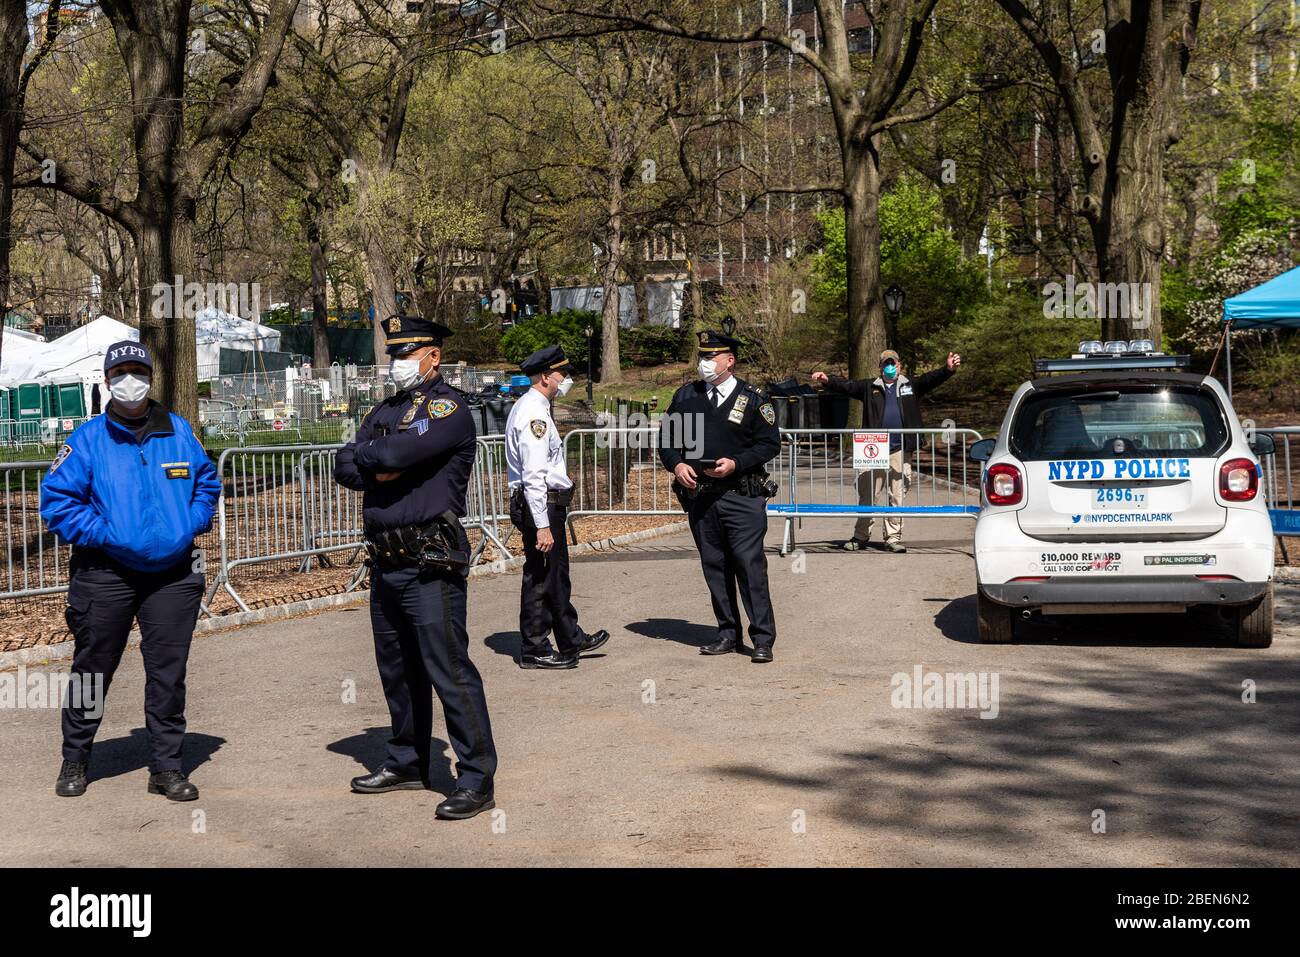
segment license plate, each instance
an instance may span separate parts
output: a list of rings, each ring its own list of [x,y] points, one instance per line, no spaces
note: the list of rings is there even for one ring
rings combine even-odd
[[[1129,486],[1103,486],[1093,490],[1092,503],[1095,508],[1115,508],[1130,509],[1143,507],[1146,503],[1146,492]]]

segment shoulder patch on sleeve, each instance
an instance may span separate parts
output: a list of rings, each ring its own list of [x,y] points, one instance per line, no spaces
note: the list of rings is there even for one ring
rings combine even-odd
[[[439,419],[444,418],[452,414],[459,406],[455,401],[443,398],[432,401],[428,403],[428,410],[430,418]]]
[[[769,402],[764,402],[760,407],[760,413],[765,421],[770,425],[775,424],[775,413],[773,405]]]
[[[71,444],[63,444],[52,463],[48,474],[53,474],[66,459],[72,454],[73,450]]]
[[[529,428],[534,437],[540,439],[546,434],[548,426],[545,420],[541,419],[535,419],[530,422]]]

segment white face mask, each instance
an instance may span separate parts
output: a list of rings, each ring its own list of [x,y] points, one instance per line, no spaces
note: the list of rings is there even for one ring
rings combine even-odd
[[[717,361],[712,359],[705,359],[701,358],[698,363],[697,369],[700,377],[706,381],[712,382],[718,376]]]
[[[120,374],[110,379],[110,393],[113,399],[127,406],[136,406],[147,397],[150,389],[150,383],[147,379],[131,374]]]
[[[564,397],[569,391],[574,383],[571,377],[566,376],[559,385],[557,389],[557,397]]]
[[[393,359],[390,363],[390,377],[398,389],[405,391],[422,382],[424,377],[420,370],[423,360],[415,359]]]

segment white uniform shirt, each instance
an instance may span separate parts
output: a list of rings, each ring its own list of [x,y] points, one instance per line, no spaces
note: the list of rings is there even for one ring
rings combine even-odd
[[[706,382],[708,390],[707,394],[711,401],[716,406],[725,403],[737,385],[737,381],[734,375],[729,375],[725,381],[716,385]]]
[[[537,528],[549,528],[546,497],[547,490],[565,490],[574,484],[567,474],[563,445],[552,417],[550,403],[538,389],[530,388],[511,408],[505,429],[508,478],[511,491],[522,486],[527,504]]]

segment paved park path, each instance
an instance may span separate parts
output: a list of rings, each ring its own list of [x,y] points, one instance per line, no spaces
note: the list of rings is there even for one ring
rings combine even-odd
[[[500,756],[497,815],[457,824],[434,820],[437,792],[350,795],[347,780],[381,761],[388,717],[374,668],[367,612],[359,608],[198,637],[191,656],[188,760],[202,799],[183,806],[147,795],[139,649],[129,650],[110,696],[85,798],[60,800],[51,793],[59,762],[58,711],[0,710],[0,865],[959,865],[1009,864],[1214,865],[1300,864],[1300,587],[1281,591],[1280,634],[1271,650],[1241,651],[1177,618],[1138,618],[1117,627],[1040,628],[1015,647],[976,644],[969,522],[911,520],[909,554],[841,553],[828,545],[843,522],[806,522],[801,555],[770,559],[779,634],[776,663],[757,667],[741,656],[702,658],[695,649],[712,635],[708,601],[689,536],[665,538],[574,563],[575,600],[586,628],[609,627],[612,641],[570,673],[523,672],[516,668],[518,574],[471,582],[471,651],[484,674]],[[981,673],[998,679],[997,717],[981,718],[977,709],[894,708],[891,678],[923,672]],[[438,788],[451,784],[440,715],[435,722]],[[1254,682],[1255,704],[1241,701],[1246,681]],[[355,682],[355,704],[343,701],[347,683]]]

